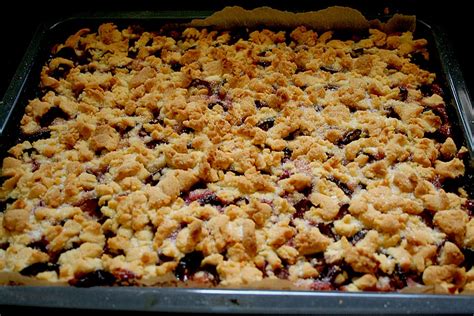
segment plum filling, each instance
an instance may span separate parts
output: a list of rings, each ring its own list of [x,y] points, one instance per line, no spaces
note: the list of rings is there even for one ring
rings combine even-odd
[[[95,218],[99,220],[103,218],[103,214],[100,210],[99,201],[99,199],[95,198],[91,199],[86,199],[77,204],[76,206],[78,206],[82,211],[90,216]]]
[[[275,118],[269,118],[262,121],[257,124],[257,127],[265,131],[267,131],[274,126]]]
[[[341,146],[346,145],[360,138],[362,131],[358,129],[354,130],[352,130],[347,132],[343,137],[337,144],[337,145]]]
[[[59,265],[57,264],[46,263],[42,262],[38,262],[31,265],[21,270],[20,273],[21,274],[25,276],[34,276],[42,272],[51,271],[59,272]]]
[[[65,120],[69,118],[69,117],[63,110],[58,107],[52,107],[41,117],[39,122],[42,127],[47,127],[51,125],[56,119],[63,119]]]
[[[116,277],[111,273],[104,270],[98,270],[85,274],[77,276],[69,282],[69,284],[78,287],[83,287],[88,288],[86,287],[101,286],[110,286],[114,285],[116,281]]]
[[[310,200],[306,198],[304,198],[295,204],[294,207],[296,210],[297,211],[293,214],[293,218],[303,218],[305,213],[311,208],[312,204]]]
[[[175,274],[177,278],[182,281],[186,281],[191,280],[193,276],[199,269],[201,265],[201,261],[202,261],[204,257],[202,253],[197,251],[195,251],[185,255],[183,258],[181,258],[175,270]]]
[[[408,89],[404,86],[400,86],[399,89],[399,95],[400,101],[406,101],[408,97]]]

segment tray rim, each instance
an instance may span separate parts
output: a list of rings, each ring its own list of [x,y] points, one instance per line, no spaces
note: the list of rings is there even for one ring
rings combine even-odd
[[[320,313],[393,313],[401,314],[420,313],[474,313],[474,297],[466,295],[411,294],[393,293],[351,292],[342,292],[330,291],[326,292],[240,289],[162,288],[106,287],[79,288],[56,286],[49,287],[45,286],[38,287],[32,286],[1,286],[0,291],[0,305],[17,306],[29,306],[53,308],[115,310],[152,311],[173,312],[208,312],[281,314]]]
[[[27,306],[65,308],[118,310],[185,312],[277,313],[283,314],[298,313],[339,313],[343,312],[360,313],[474,313],[474,297],[469,295],[455,295],[362,292],[362,293],[331,291],[326,292],[283,290],[226,289],[152,287],[148,288],[126,287],[106,287],[80,288],[57,286],[0,286],[0,306]],[[0,103],[0,137],[6,137],[5,130],[32,69],[32,65],[40,51],[40,45],[47,33],[62,24],[70,21],[81,20],[103,21],[108,20],[152,20],[201,18],[209,15],[214,11],[167,11],[99,12],[86,15],[78,14],[63,19],[43,22],[39,25]],[[421,23],[431,31],[435,44],[450,91],[454,99],[454,106],[471,156],[470,165],[474,167],[474,116],[473,103],[451,46],[445,32],[441,27],[430,24],[421,19],[417,19],[417,23]],[[458,91],[461,86],[462,93]]]

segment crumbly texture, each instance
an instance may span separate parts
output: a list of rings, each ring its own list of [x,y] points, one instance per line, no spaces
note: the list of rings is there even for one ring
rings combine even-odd
[[[284,279],[299,288],[316,290],[395,291],[410,286],[435,285],[450,294],[474,288],[471,252],[474,247],[474,221],[471,216],[472,201],[459,183],[465,172],[463,159],[468,150],[453,141],[442,91],[435,83],[435,74],[419,67],[418,62],[428,56],[425,39],[414,39],[412,33],[387,34],[372,28],[365,37],[342,41],[329,32],[319,34],[302,26],[290,31],[257,30],[246,33],[189,28],[182,31],[147,32],[135,27],[120,30],[111,23],[101,25],[97,31],[83,29],[53,48],[52,57],[41,71],[42,96],[28,102],[21,124],[23,139],[9,151],[3,162],[0,195],[4,210],[0,214],[0,271],[15,272],[51,282],[67,282],[75,286],[153,284],[166,277],[203,286],[247,286],[263,280]]]

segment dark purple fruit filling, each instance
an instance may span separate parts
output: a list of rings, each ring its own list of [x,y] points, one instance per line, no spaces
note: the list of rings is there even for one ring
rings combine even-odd
[[[195,251],[185,255],[179,262],[175,270],[175,275],[178,279],[182,281],[186,281],[191,280],[194,274],[200,269],[201,263],[204,258],[202,252]]]
[[[59,265],[57,264],[46,263],[42,262],[38,262],[31,265],[21,270],[20,273],[21,274],[25,276],[34,276],[42,272],[49,271],[54,271],[59,272]]]
[[[115,276],[111,273],[103,270],[98,270],[79,276],[68,282],[72,285],[78,287],[84,287],[84,288],[96,286],[111,286],[115,284],[116,280]]]

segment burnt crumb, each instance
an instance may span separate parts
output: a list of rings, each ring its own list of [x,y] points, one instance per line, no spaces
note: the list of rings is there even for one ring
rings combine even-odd
[[[310,200],[306,198],[304,198],[295,204],[294,207],[296,211],[293,215],[293,219],[298,218],[303,218],[305,213],[311,208],[312,204]]]
[[[186,281],[191,280],[194,274],[199,270],[201,263],[204,258],[203,252],[195,251],[185,255],[179,262],[175,270],[175,274],[176,278],[182,281]]]
[[[38,262],[31,265],[25,268],[20,271],[20,274],[26,276],[34,276],[42,272],[49,271],[54,271],[59,272],[59,266],[58,264],[54,264],[42,262]]]
[[[254,103],[255,103],[255,107],[258,109],[265,107],[268,107],[268,104],[266,102],[259,100],[255,100]]]
[[[354,245],[365,237],[368,231],[366,229],[362,229],[354,235],[352,237],[348,238],[349,242],[350,242]]]
[[[274,126],[275,118],[271,117],[273,118],[268,118],[262,121],[257,124],[257,127],[265,131],[267,131],[272,127]]]
[[[5,243],[0,243],[0,249],[3,250],[7,250],[9,246],[9,243],[7,242],[3,242]]]
[[[322,66],[321,65],[320,70],[331,73],[332,74],[338,73],[340,71],[330,66]]]
[[[69,117],[63,110],[58,107],[52,107],[40,118],[39,122],[42,127],[47,127],[51,125],[56,119],[63,119],[65,120],[69,118]]]
[[[33,249],[39,250],[45,253],[48,253],[48,251],[47,247],[49,243],[44,237],[40,239],[40,240],[29,243],[27,246]]]
[[[20,143],[25,141],[29,141],[31,143],[43,139],[47,139],[51,137],[51,132],[50,130],[46,128],[43,128],[38,131],[32,134],[27,134],[21,133],[18,139],[18,143]]]
[[[341,146],[346,145],[354,141],[359,139],[362,133],[363,132],[359,129],[357,129],[355,130],[349,131],[345,133],[342,139],[338,141],[337,145]]]
[[[408,89],[404,86],[400,86],[399,89],[399,95],[400,101],[406,101],[408,97]]]
[[[116,281],[115,276],[111,273],[104,270],[96,270],[96,271],[88,273],[84,275],[77,277],[69,282],[70,285],[77,287],[83,287],[88,288],[86,287],[101,286],[113,286]]]
[[[179,72],[181,69],[183,65],[176,61],[171,61],[170,64],[171,69],[176,72]]]

